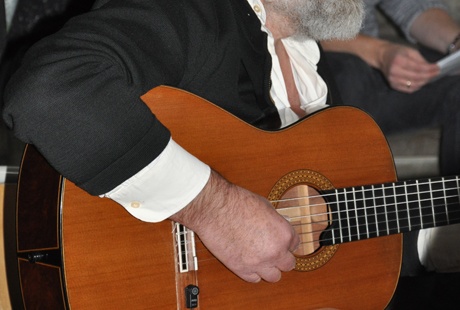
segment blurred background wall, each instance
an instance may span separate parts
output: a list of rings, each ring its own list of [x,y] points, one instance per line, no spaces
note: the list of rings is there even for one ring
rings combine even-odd
[[[444,0],[450,7],[452,9],[451,11],[453,15],[456,19],[456,20],[460,22],[460,1],[458,0]]]

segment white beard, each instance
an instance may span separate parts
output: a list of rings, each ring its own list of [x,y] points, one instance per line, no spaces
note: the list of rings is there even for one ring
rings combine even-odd
[[[266,7],[274,13],[285,17],[289,23],[289,27],[294,31],[293,38],[300,40],[307,39],[312,39],[317,41],[335,39],[350,39],[354,37],[358,34],[361,27],[364,15],[364,9],[363,0],[265,0]]]

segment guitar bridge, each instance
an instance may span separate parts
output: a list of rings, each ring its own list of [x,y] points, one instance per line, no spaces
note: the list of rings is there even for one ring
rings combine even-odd
[[[178,265],[180,273],[198,270],[198,262],[196,254],[194,231],[190,230],[183,225],[175,222],[175,235],[176,247],[178,258]]]

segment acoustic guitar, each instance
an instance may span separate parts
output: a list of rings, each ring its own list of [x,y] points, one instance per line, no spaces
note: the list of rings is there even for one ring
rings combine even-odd
[[[285,273],[278,283],[246,283],[223,266],[206,248],[191,230],[168,220],[156,224],[142,222],[129,215],[122,207],[108,199],[92,197],[58,174],[30,144],[25,152],[20,173],[17,206],[17,265],[23,308],[31,309],[258,309],[384,309],[390,302],[398,281],[402,254],[401,232],[460,222],[459,193],[460,180],[456,177],[397,182],[392,156],[385,138],[373,120],[360,110],[350,107],[333,107],[318,112],[286,128],[276,131],[264,131],[249,125],[207,101],[187,92],[163,86],[149,91],[142,98],[159,120],[169,128],[175,141],[219,172],[230,181],[268,198],[276,209],[293,225],[301,237],[302,245],[295,253],[297,261],[295,270]]]

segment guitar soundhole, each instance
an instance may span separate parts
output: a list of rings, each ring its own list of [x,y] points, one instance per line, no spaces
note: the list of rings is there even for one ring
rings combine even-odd
[[[285,192],[276,207],[277,211],[289,221],[299,235],[301,240],[300,246],[293,254],[303,256],[313,253],[320,248],[319,238],[321,233],[326,229],[329,224],[328,210],[325,201],[315,189],[307,185],[296,185]]]
[[[277,211],[287,219],[298,233],[301,239],[301,243],[298,249],[294,253],[296,256],[297,262],[295,270],[300,271],[311,271],[319,268],[328,262],[333,256],[338,249],[338,245],[322,247],[319,242],[321,233],[330,225],[329,211],[328,207],[318,190],[324,190],[333,189],[333,185],[327,178],[316,172],[309,170],[298,170],[287,174],[276,183],[269,195],[268,198],[273,204]]]

